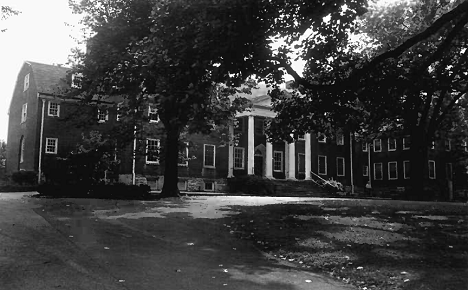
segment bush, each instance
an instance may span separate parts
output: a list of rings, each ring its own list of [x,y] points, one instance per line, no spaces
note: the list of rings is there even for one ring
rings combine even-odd
[[[150,196],[150,187],[147,185],[140,185],[112,184],[108,185],[104,184],[100,184],[91,186],[87,186],[47,184],[41,184],[37,190],[42,196],[57,197],[73,197],[92,198],[115,199],[148,199]]]
[[[251,175],[246,175],[227,179],[228,183],[229,191],[233,193],[242,192],[247,194],[264,195],[274,195],[275,191],[275,185],[268,179],[263,178],[259,176]]]
[[[327,180],[323,180],[321,179],[317,181],[317,184],[332,194],[337,194],[335,193],[340,192],[344,191],[344,188],[341,182],[331,179]]]
[[[12,181],[16,183],[17,184],[26,185],[24,184],[32,185],[37,183],[37,173],[34,171],[15,171],[17,172],[13,172],[11,177]]]

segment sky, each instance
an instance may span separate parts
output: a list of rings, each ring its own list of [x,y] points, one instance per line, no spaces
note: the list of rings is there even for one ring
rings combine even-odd
[[[0,140],[7,140],[8,116],[8,109],[19,70],[25,61],[31,61],[49,64],[66,64],[68,57],[71,53],[71,48],[79,46],[72,36],[79,37],[78,24],[80,17],[72,14],[71,10],[68,6],[68,0],[0,0],[0,5],[8,5],[22,13],[0,22],[0,28],[7,28],[6,32],[0,32]],[[65,25],[65,23],[74,24],[75,28]]]

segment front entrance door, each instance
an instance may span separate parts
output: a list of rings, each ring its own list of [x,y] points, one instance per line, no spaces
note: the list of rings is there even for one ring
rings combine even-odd
[[[258,176],[263,176],[263,156],[261,155],[255,155],[254,158],[254,174]]]

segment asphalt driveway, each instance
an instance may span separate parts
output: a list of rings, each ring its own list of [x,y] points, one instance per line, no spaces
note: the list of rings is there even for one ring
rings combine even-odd
[[[313,199],[241,197],[200,197],[164,200],[151,202],[86,199],[47,199],[29,198],[20,193],[9,194],[3,193],[0,198],[0,289],[40,290],[45,289],[258,289],[300,290],[305,289],[354,289],[348,285],[341,284],[324,276],[300,269],[291,264],[275,260],[259,252],[251,242],[235,238],[228,225],[230,215],[236,215],[229,206],[236,205],[247,205],[252,206],[275,203],[296,202],[316,202]]]

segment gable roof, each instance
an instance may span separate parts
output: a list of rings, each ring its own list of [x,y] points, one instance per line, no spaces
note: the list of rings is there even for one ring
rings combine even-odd
[[[71,68],[61,66],[51,65],[34,62],[26,61],[26,62],[31,68],[33,72],[33,78],[36,85],[37,91],[40,93],[53,93],[55,89],[66,84],[65,80],[67,72]]]

